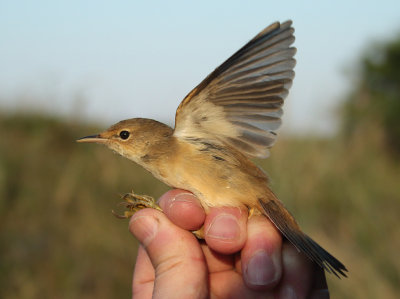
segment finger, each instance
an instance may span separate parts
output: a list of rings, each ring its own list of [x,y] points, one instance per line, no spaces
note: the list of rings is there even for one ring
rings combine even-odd
[[[132,285],[132,298],[151,298],[153,291],[154,282],[155,276],[154,269],[151,263],[150,259],[147,254],[143,247],[140,245],[138,249],[138,253],[135,266]]]
[[[212,249],[223,254],[230,254],[238,251],[242,249],[245,243],[247,236],[247,213],[244,209],[228,207],[222,207],[220,208],[211,208],[209,213],[206,218],[204,225],[205,239],[208,246]]]
[[[329,292],[325,275],[325,271],[322,268],[315,264],[314,267],[314,281],[312,289],[309,298],[312,299],[329,299]]]
[[[288,242],[284,242],[282,249],[283,275],[279,289],[279,298],[308,298],[307,295],[309,293],[313,280],[313,263],[305,255],[298,251],[293,245]]]
[[[263,216],[252,216],[248,222],[248,237],[241,254],[242,262],[242,268],[243,276],[247,286],[256,290],[261,290],[270,289],[277,285],[281,278],[282,272],[282,260],[281,251],[282,239],[280,234],[272,223],[268,219]]]
[[[328,287],[327,283],[324,269],[323,269],[319,266],[317,264],[313,264],[314,270],[314,276],[313,289],[328,289]]]
[[[167,192],[160,198],[159,203],[164,212],[171,221],[175,224],[184,229],[189,230],[196,230],[200,228],[203,224],[205,219],[205,213],[197,198],[191,193],[187,191],[178,189],[174,189]]]
[[[330,297],[329,290],[327,289],[321,289],[317,290],[313,290],[308,298],[311,299],[329,299]]]
[[[162,213],[153,209],[143,209],[132,216],[129,224],[129,228],[132,234],[140,241],[147,253],[155,270],[155,280],[154,285],[153,298],[202,298],[206,296],[208,291],[207,286],[207,269],[205,264],[204,257],[198,242],[191,233],[176,226]]]
[[[206,244],[202,244],[202,248],[207,261],[210,277],[209,282],[211,297],[214,298],[230,298],[234,299],[251,298],[274,298],[273,290],[260,292],[257,290],[251,290],[244,283],[242,275],[235,266],[236,260],[240,253],[237,253],[233,255],[223,255],[211,250]]]
[[[222,254],[210,249],[210,248],[203,240],[201,245],[203,252],[203,253],[206,259],[209,273],[213,273],[227,271],[235,271],[235,255],[230,255]]]

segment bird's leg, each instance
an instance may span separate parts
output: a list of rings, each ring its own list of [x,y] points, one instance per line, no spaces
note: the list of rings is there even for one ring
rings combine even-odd
[[[113,210],[112,212],[117,218],[122,219],[126,219],[131,217],[136,212],[142,209],[147,208],[152,208],[157,210],[162,211],[162,210],[156,202],[154,198],[146,195],[138,195],[132,192],[124,195],[121,199],[125,200],[118,205],[124,206],[127,210],[126,212],[125,210],[123,215],[116,214]]]
[[[255,209],[256,208],[252,207],[248,209],[248,219],[250,219],[253,215],[257,215],[255,213]]]
[[[127,219],[133,216],[135,212],[145,208],[152,208],[157,210],[162,211],[161,207],[157,204],[154,198],[146,195],[138,195],[132,192],[125,194],[122,198],[123,202],[119,203],[119,205],[123,206],[128,210],[123,212],[125,213],[122,215],[117,214],[113,209],[112,212],[117,218],[122,219]],[[200,240],[204,239],[204,229],[202,226],[200,229],[192,232],[196,237],[196,238]]]
[[[197,239],[202,240],[206,239],[205,238],[204,231],[204,226],[201,227],[201,228],[195,231],[191,231]]]
[[[135,212],[145,208],[152,208],[157,210],[162,211],[161,207],[158,205],[153,197],[146,195],[139,195],[132,192],[131,193],[127,193],[121,197],[123,201],[118,204],[121,206],[123,206],[128,210],[124,211],[124,215],[117,214],[113,209],[112,212],[117,218],[122,219],[127,219],[133,216]],[[197,239],[202,240],[204,239],[204,225],[201,228],[195,231],[191,231]],[[250,219],[252,216],[257,214],[255,208],[249,208],[249,214],[248,218]]]

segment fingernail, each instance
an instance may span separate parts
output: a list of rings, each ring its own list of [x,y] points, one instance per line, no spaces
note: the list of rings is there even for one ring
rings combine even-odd
[[[251,257],[245,269],[246,281],[252,285],[257,286],[263,286],[268,285],[276,281],[278,277],[276,276],[280,273],[277,273],[276,268],[272,259],[265,250],[259,250]]]
[[[151,216],[139,216],[137,217],[133,216],[130,222],[130,230],[143,245],[143,246],[147,247],[157,234],[159,227],[159,220]]]
[[[296,299],[298,298],[294,290],[291,286],[286,286],[281,290],[279,298],[286,299]]]
[[[196,205],[201,206],[198,201],[196,197],[191,193],[180,193],[174,197],[175,198],[171,199],[168,209],[170,209],[174,204],[178,203],[182,204],[180,203],[198,204]]]
[[[230,214],[224,214],[222,213],[215,217],[206,231],[206,236],[208,237],[225,240],[230,240],[237,239],[240,234],[240,230],[238,222],[238,219],[234,216]]]

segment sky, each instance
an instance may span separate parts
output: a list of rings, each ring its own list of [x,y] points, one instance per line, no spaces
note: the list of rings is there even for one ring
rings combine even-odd
[[[0,109],[8,111],[20,110],[29,111],[40,111],[69,118],[96,122],[107,126],[122,119],[137,117],[153,118],[173,125],[175,111],[183,97],[214,69],[266,26],[275,21],[293,20],[295,29],[297,53],[296,78],[284,106],[285,113],[283,131],[296,134],[328,134],[334,132],[337,126],[336,112],[341,101],[352,88],[357,63],[365,52],[375,43],[387,40],[400,34],[400,0],[364,1],[196,1],[84,1],[80,0],[58,1],[34,1],[0,0]]]

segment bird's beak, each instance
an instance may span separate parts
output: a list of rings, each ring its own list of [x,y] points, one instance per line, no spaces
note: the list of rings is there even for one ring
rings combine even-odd
[[[98,134],[96,135],[92,135],[80,138],[76,140],[76,142],[83,143],[95,143],[104,144],[109,140],[106,138],[100,136],[102,135]]]

